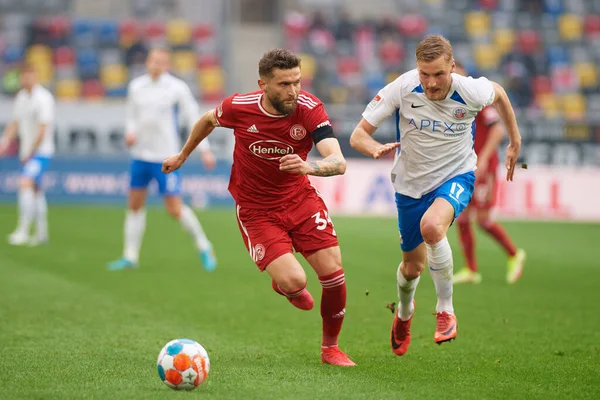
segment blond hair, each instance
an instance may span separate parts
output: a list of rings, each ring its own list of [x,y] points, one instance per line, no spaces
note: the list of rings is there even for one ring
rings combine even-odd
[[[453,58],[453,53],[451,44],[443,35],[433,34],[425,37],[419,44],[416,49],[416,57],[417,61],[431,62],[444,55],[446,61],[450,62]]]

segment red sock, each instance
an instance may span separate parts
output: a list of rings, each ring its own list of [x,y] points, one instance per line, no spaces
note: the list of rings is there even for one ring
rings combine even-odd
[[[289,293],[284,292],[277,284],[273,279],[272,281],[272,287],[274,291],[281,295],[286,297],[291,304],[300,309],[305,310],[311,310],[314,306],[314,301],[311,294],[306,289],[306,285],[300,289],[293,291]]]
[[[347,294],[343,268],[329,275],[318,277],[323,288],[322,292],[321,309],[321,314],[323,322],[323,335],[322,346],[326,347],[338,345],[338,338],[342,325],[345,313],[346,298]]]
[[[470,221],[460,219],[457,221],[458,225],[459,236],[465,259],[467,266],[471,271],[476,272],[478,267],[477,265],[474,248],[475,242],[473,231]]]
[[[505,250],[511,257],[516,254],[517,250],[515,245],[504,229],[499,223],[492,221],[488,221],[488,222],[480,224],[481,228],[493,237]]]

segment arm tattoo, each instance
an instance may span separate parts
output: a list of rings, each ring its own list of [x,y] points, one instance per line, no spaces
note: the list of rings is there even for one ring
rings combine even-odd
[[[337,156],[331,156],[319,161],[312,161],[308,164],[315,170],[309,175],[327,177],[342,174],[345,169],[345,161]]]

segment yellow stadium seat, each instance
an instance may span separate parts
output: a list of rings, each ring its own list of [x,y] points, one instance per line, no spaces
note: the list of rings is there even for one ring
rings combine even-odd
[[[224,87],[224,75],[223,70],[219,67],[209,67],[198,71],[198,79],[200,90],[205,93],[213,93],[221,91]]]
[[[595,63],[579,63],[574,65],[574,68],[579,80],[580,88],[589,88],[598,85],[598,73]]]
[[[558,22],[558,27],[560,38],[566,41],[572,41],[581,39],[583,32],[583,22],[581,18],[577,15],[573,14],[564,14],[559,17]]]
[[[193,52],[185,51],[181,51],[173,53],[172,60],[173,68],[175,72],[180,74],[184,74],[195,71],[196,67],[196,57]]]
[[[465,16],[465,28],[467,33],[472,37],[480,37],[485,36],[489,33],[490,27],[490,21],[491,19],[488,13],[483,12],[479,11],[474,11],[472,12],[468,12]]]
[[[312,55],[308,54],[298,54],[301,59],[302,73],[303,78],[305,77],[310,80],[313,79],[317,68],[315,59]]]
[[[34,64],[37,63],[46,63],[44,62],[51,63],[52,61],[52,51],[49,47],[42,45],[34,45],[27,48],[26,58],[27,62]]]
[[[510,29],[499,29],[494,32],[494,43],[497,49],[503,56],[512,50],[516,37],[516,35],[514,31]]]
[[[331,99],[333,103],[339,104],[343,104],[347,102],[348,98],[348,89],[342,86],[338,86],[331,89]]]
[[[543,93],[538,95],[539,103],[540,107],[544,113],[545,117],[550,118],[555,118],[561,116],[561,110],[557,96],[553,93]]]
[[[128,73],[126,67],[120,64],[104,65],[100,71],[100,79],[103,86],[107,89],[117,88],[121,87],[125,85],[128,77]]]
[[[61,80],[56,83],[55,90],[56,95],[58,99],[63,100],[75,100],[80,98],[81,92],[81,85],[80,81],[72,79],[67,80]]]
[[[476,44],[474,48],[474,59],[478,67],[483,70],[487,70],[492,69],[497,67],[499,62],[500,54],[494,45],[488,44]]]
[[[191,27],[187,21],[183,20],[171,20],[167,25],[166,34],[168,41],[173,45],[181,45],[186,44],[190,42],[192,37],[192,31]]]
[[[586,110],[586,104],[585,97],[578,93],[573,93],[571,94],[567,94],[562,96],[562,104],[563,114],[566,119],[571,120],[581,120],[585,118]]]

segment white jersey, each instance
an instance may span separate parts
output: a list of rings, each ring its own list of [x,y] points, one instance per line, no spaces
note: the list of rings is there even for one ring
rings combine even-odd
[[[362,116],[372,125],[376,127],[396,111],[397,127],[397,137],[401,144],[400,151],[396,157],[392,172],[392,182],[396,192],[417,199],[437,188],[453,177],[476,169],[477,156],[473,150],[475,129],[474,118],[479,111],[493,102],[495,93],[491,82],[484,77],[475,79],[452,73],[452,83],[447,97],[440,101],[432,101],[427,98],[419,81],[417,69],[405,73],[382,89],[366,108]]]
[[[148,73],[135,79],[130,82],[128,87],[127,104],[126,132],[132,132],[136,137],[136,141],[131,150],[132,157],[138,160],[157,163],[161,162],[167,157],[180,151],[181,147],[178,124],[178,112],[182,112],[190,129],[200,117],[199,107],[190,90],[185,82],[165,72],[155,82]],[[208,144],[205,139],[199,147],[208,149]]]
[[[13,120],[18,122],[19,148],[19,156],[22,159],[30,155],[39,133],[39,125],[45,125],[45,134],[34,156],[48,157],[52,157],[55,150],[53,134],[53,126],[55,114],[55,101],[50,91],[38,84],[33,87],[30,94],[26,89],[21,89],[16,96],[14,104]]]

